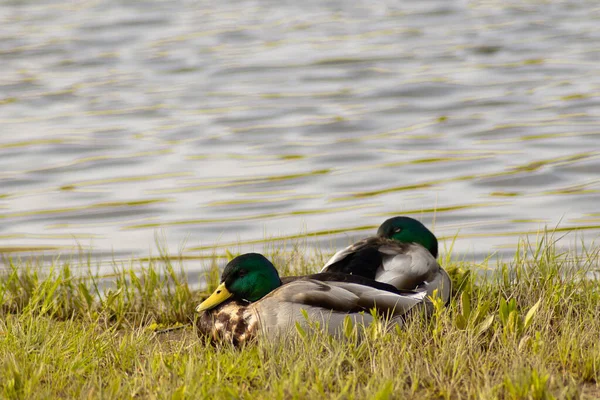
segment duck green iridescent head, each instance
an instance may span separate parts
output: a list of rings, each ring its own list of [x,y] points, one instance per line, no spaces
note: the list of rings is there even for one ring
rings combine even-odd
[[[428,249],[436,259],[438,255],[438,243],[437,239],[433,233],[419,221],[409,217],[398,216],[400,217],[394,217],[384,221],[377,231],[378,236],[406,243],[417,243]]]
[[[221,283],[213,293],[195,309],[198,313],[215,307],[231,297],[240,300],[244,300],[252,302],[257,301],[281,285],[281,281],[277,271],[271,262],[261,254],[255,253],[248,253],[237,257],[230,261],[226,266],[221,276]]]

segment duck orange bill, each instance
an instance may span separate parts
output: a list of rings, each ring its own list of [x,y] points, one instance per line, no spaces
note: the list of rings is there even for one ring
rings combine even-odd
[[[197,306],[196,311],[200,312],[212,309],[226,300],[232,296],[233,294],[226,289],[225,283],[221,283],[217,288],[207,299]]]

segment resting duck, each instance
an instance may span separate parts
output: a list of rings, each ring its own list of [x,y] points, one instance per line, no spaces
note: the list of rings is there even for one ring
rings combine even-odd
[[[328,272],[304,276],[280,278],[273,264],[261,254],[249,253],[235,258],[228,263],[221,276],[221,283],[211,295],[197,307],[196,311],[201,313],[197,321],[197,327],[200,334],[208,336],[214,340],[226,340],[238,345],[260,336],[272,338],[296,329],[296,323],[305,328],[309,326],[302,310],[306,312],[310,321],[316,321],[332,335],[339,334],[345,318],[349,317],[354,324],[370,324],[373,318],[369,311],[376,306],[378,312],[389,318],[390,325],[401,323],[403,317],[412,309],[424,306],[426,293],[399,290],[390,285],[365,278],[361,276]]]
[[[321,272],[338,273],[357,275],[391,285],[398,289],[408,289],[424,292],[431,296],[436,288],[443,301],[448,303],[451,295],[451,281],[446,271],[440,267],[437,261],[438,251],[438,241],[434,234],[420,222],[410,217],[397,216],[384,221],[378,230],[376,236],[366,238],[338,252],[326,263]]]

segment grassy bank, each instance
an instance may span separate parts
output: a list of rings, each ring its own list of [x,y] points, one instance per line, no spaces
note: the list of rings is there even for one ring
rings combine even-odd
[[[512,260],[490,266],[491,273],[481,274],[482,268],[446,258],[441,261],[454,278],[455,293],[449,308],[438,307],[432,319],[413,318],[404,330],[384,334],[378,325],[366,331],[367,340],[360,340],[352,332],[341,342],[322,335],[297,334],[284,343],[260,342],[239,350],[227,345],[216,347],[199,340],[189,322],[195,306],[206,293],[193,293],[180,267],[167,259],[115,267],[115,274],[107,279],[94,274],[91,267],[83,274],[57,262],[50,273],[43,274],[31,266],[13,262],[0,278],[0,397],[5,398],[240,398],[477,398],[530,399],[559,398],[595,398],[600,396],[600,283],[596,277],[600,248],[559,253],[549,241],[543,240],[533,247],[524,242]],[[299,252],[270,254],[282,273],[316,271],[326,257]],[[214,261],[207,276],[210,290],[215,287],[219,273]],[[183,324],[182,329],[164,330]]]

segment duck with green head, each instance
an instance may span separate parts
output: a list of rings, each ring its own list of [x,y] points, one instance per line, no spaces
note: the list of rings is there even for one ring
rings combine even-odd
[[[443,300],[448,303],[451,293],[451,281],[447,273],[440,266],[437,261],[438,253],[438,242],[436,236],[420,222],[410,217],[398,216],[386,220],[379,228],[375,236],[366,238],[336,253],[326,264],[321,272],[327,272],[357,275],[391,285],[398,289],[408,289],[426,292],[430,297],[436,289]]]
[[[368,310],[375,308],[384,315],[389,316],[392,324],[401,322],[401,318],[411,309],[418,308],[425,305],[425,293],[399,290],[390,285],[356,275],[330,272],[304,276],[280,278],[273,264],[261,254],[249,253],[237,257],[229,262],[222,273],[220,285],[196,310],[201,314],[196,322],[199,333],[215,340],[224,340],[240,344],[259,336],[272,338],[296,330],[296,322],[307,329],[308,323],[303,314],[303,309],[307,314],[310,321],[316,321],[332,334],[339,334],[345,318],[349,317],[353,322],[368,325],[373,319]]]

